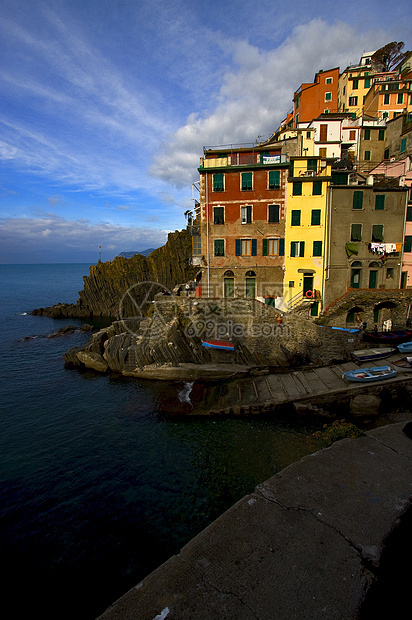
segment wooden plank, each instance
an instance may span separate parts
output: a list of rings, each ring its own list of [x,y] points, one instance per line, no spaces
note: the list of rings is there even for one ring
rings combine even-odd
[[[260,403],[261,402],[266,402],[271,400],[272,396],[270,389],[266,380],[266,378],[262,377],[261,378],[255,379],[255,384],[257,391],[258,396],[257,397]]]
[[[314,369],[315,374],[325,383],[329,390],[338,389],[342,387],[340,382],[336,376],[329,368],[325,367],[323,368],[318,368]]]
[[[317,374],[315,374],[314,370],[309,370],[311,371],[305,371],[305,375],[307,379],[311,384],[313,387],[315,393],[326,392],[330,391],[329,390],[328,386],[323,382]]]
[[[283,386],[287,396],[290,399],[294,399],[301,396],[301,392],[298,388],[292,376],[288,374],[279,375],[279,379]]]
[[[312,394],[313,392],[313,388],[307,379],[307,378],[304,372],[300,371],[296,371],[292,373],[295,380],[298,385],[302,386],[303,390],[302,394]]]
[[[279,379],[279,375],[269,375],[267,378],[272,394],[272,398],[274,402],[280,403],[285,401],[287,396],[283,385]]]

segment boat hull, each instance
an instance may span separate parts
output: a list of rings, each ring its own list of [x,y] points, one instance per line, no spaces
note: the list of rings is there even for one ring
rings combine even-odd
[[[372,332],[363,334],[366,341],[373,342],[377,344],[384,344],[397,345],[402,343],[412,338],[412,331],[398,331],[396,332]]]
[[[375,360],[384,359],[396,352],[396,349],[391,347],[383,347],[381,348],[373,348],[361,350],[353,351],[352,354],[353,358],[358,362],[372,361]]]
[[[398,373],[395,369],[389,366],[381,366],[383,367],[364,368],[366,369],[349,371],[343,374],[342,376],[349,381],[362,383],[367,382],[380,381],[386,379],[393,378]]]
[[[412,358],[409,358],[411,361],[408,361],[408,358],[406,358],[393,362],[393,364],[399,372],[412,372],[412,362]]]
[[[216,341],[210,340],[208,341],[203,341],[202,344],[203,347],[219,350],[235,351],[234,350],[234,344],[230,342],[222,341]]]
[[[401,353],[403,353],[412,355],[412,341],[410,342],[406,342],[401,344],[397,346],[398,351]]]

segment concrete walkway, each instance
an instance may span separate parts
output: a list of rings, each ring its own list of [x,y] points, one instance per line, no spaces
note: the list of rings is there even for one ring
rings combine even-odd
[[[337,619],[350,620],[356,618],[362,603],[375,578],[386,540],[412,505],[412,424],[403,422],[374,430],[359,438],[343,440],[292,465],[256,488],[255,492],[241,500],[184,547],[178,555],[171,558],[118,601],[101,616],[101,620],[257,620]]]

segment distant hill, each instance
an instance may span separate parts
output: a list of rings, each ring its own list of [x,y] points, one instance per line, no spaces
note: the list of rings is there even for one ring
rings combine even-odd
[[[137,251],[121,252],[118,256],[128,259],[138,254],[148,257],[155,248],[151,248],[141,251]]]

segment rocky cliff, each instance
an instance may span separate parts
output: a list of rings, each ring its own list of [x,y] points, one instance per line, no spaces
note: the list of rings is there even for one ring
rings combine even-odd
[[[52,307],[35,309],[32,314],[49,316],[55,318],[76,317],[80,318],[103,317],[115,317],[118,311],[123,317],[138,316],[146,310],[148,301],[163,288],[171,290],[177,285],[192,280],[197,270],[189,265],[192,253],[191,234],[186,230],[169,233],[167,244],[153,251],[148,257],[139,254],[127,259],[118,255],[113,261],[103,262],[91,266],[89,276],[84,276],[84,288],[79,293],[79,298],[76,304],[59,303]]]

